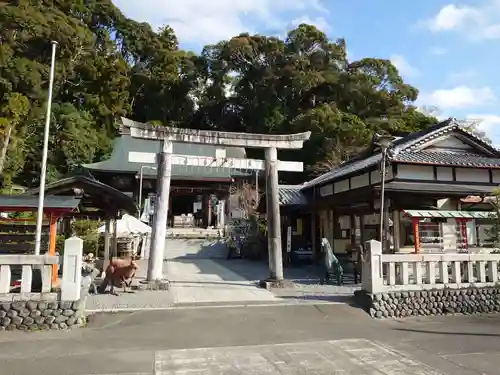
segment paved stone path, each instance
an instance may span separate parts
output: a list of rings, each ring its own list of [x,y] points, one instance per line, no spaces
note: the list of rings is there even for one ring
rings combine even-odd
[[[250,302],[274,302],[278,300],[273,293],[263,289],[258,288],[254,282],[238,274],[210,259],[196,259],[182,260],[169,260],[166,264],[166,276],[171,282],[171,289],[173,300],[175,304],[209,303],[224,303],[231,302],[235,303]]]
[[[349,274],[345,275],[344,285],[340,286],[330,284],[324,285],[320,285],[319,274],[319,268],[311,265],[305,265],[298,267],[284,267],[284,274],[285,278],[293,283],[293,287],[281,288],[272,290],[275,296],[287,300],[295,300],[301,302],[321,301],[324,302],[341,302],[346,300],[346,297],[352,297],[355,291],[360,289],[360,284],[354,284],[353,275]],[[261,280],[267,277],[269,273],[266,262],[255,261],[251,261],[244,259],[234,259],[230,260],[220,259],[215,261],[220,265],[244,277],[249,280]]]
[[[137,291],[133,293],[123,293],[118,289],[119,297],[107,294],[99,295],[90,295],[87,299],[86,309],[91,312],[98,311],[126,310],[131,309],[159,309],[182,305],[217,304],[270,303],[276,303],[281,301],[271,292],[257,287],[255,281],[235,272],[214,260],[208,259],[179,259],[164,261],[164,275],[171,282],[169,291]],[[147,260],[138,261],[140,267],[136,279],[136,283],[146,278]],[[285,299],[281,302],[289,302]]]
[[[304,374],[327,375],[360,375],[364,374],[393,375],[397,374],[406,375],[445,375],[412,358],[385,345],[364,339],[347,339],[332,341],[236,347],[225,347],[155,351],[154,362],[154,370],[150,373],[136,373],[98,374],[103,375],[182,375],[190,374],[205,375],[300,375]]]
[[[173,304],[172,294],[167,291],[136,291],[133,293],[123,293],[119,287],[117,291],[119,295],[117,296],[106,294],[89,295],[87,298],[86,307],[87,311],[103,311],[127,309],[158,309],[171,307]],[[137,262],[139,266],[134,284],[146,279],[148,260],[138,260]]]
[[[158,309],[167,308],[173,305],[172,295],[167,291],[137,291],[133,293],[123,293],[118,289],[119,296],[107,294],[87,296],[86,310],[90,312],[99,311],[144,309]]]
[[[348,375],[374,374],[435,375],[443,374],[390,348],[364,339],[350,339],[344,340],[319,342],[254,346],[160,351],[155,354],[155,375],[182,375],[186,374],[209,375],[235,375],[239,374],[252,375],[300,375],[304,374],[327,375],[339,374]]]
[[[284,269],[286,279],[293,281],[294,286],[290,288],[276,289],[271,292],[257,287],[255,282],[267,278],[269,273],[267,264],[263,262],[235,259],[229,260],[213,257],[213,252],[225,253],[211,243],[207,245],[203,240],[168,240],[171,247],[166,249],[163,271],[165,277],[171,281],[171,288],[169,292],[139,291],[132,294],[122,293],[118,296],[106,295],[88,295],[86,307],[89,312],[104,311],[152,309],[167,309],[175,306],[210,305],[235,305],[277,303],[291,304],[312,303],[344,303],[359,287],[346,276],[346,286],[319,285],[318,271],[314,266],[296,267],[288,267]],[[138,282],[146,277],[148,260],[138,260],[139,267],[136,278]],[[204,249],[196,257],[191,256],[202,242]]]

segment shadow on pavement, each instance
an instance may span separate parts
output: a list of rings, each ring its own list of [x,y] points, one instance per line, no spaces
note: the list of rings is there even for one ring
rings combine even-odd
[[[242,281],[238,282],[236,281],[232,282],[226,281],[189,281],[191,280],[183,281],[177,281],[173,280],[175,281],[171,281],[171,285],[180,284],[184,287],[188,287],[190,286],[185,284],[197,284],[195,285],[191,285],[191,287],[198,287],[198,285],[230,285],[244,287],[258,287],[258,284],[256,283]]]
[[[302,296],[280,296],[278,297],[285,300],[289,299],[291,300],[314,301],[333,302],[342,303],[347,303],[352,302],[354,303],[353,297],[349,296],[335,295],[304,295]]]
[[[263,261],[253,261],[245,259],[233,259],[229,260],[223,259],[210,259],[215,263],[248,280],[262,280],[267,279],[269,275],[269,271],[267,263]],[[289,266],[284,268],[284,278],[300,285],[318,285],[320,280],[320,273],[321,267],[314,265],[305,265],[301,266]],[[349,286],[356,286],[353,274],[349,272],[344,274],[344,285]]]
[[[230,261],[212,258],[200,258],[202,257],[194,258],[184,257],[180,258],[169,259],[167,262],[176,263],[179,265],[188,265],[186,269],[190,273],[194,272],[193,275],[215,275],[223,281],[232,282],[241,282],[245,280],[253,281],[257,279],[247,277],[253,275],[252,271],[244,273],[236,271],[230,266]],[[189,266],[189,265],[196,267],[194,268]]]
[[[436,331],[424,330],[414,329],[396,328],[393,330],[405,332],[420,333],[426,334],[441,335],[445,335],[466,336],[472,336],[493,337],[500,337],[500,334],[474,332],[476,333],[470,332],[454,332]]]

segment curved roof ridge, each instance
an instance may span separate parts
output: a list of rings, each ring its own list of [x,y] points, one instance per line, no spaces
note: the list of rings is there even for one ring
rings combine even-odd
[[[381,152],[379,151],[373,153],[373,147],[369,147],[363,152],[362,152],[347,162],[341,164],[336,168],[324,174],[304,183],[303,190],[355,172],[362,169],[370,167],[381,161]],[[422,140],[431,137],[436,134],[449,131],[454,129],[458,129],[459,125],[456,121],[456,119],[450,117],[446,120],[440,122],[422,130],[394,140],[393,144],[396,154],[407,149]]]

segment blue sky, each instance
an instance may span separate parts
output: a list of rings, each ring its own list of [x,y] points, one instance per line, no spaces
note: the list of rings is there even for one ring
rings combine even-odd
[[[425,107],[436,106],[440,117],[455,117],[461,120],[476,120],[480,129],[485,131],[495,144],[500,144],[500,77],[495,68],[500,57],[500,0],[463,0],[454,2],[439,0],[404,1],[400,0],[201,0],[114,0],[115,4],[129,17],[141,21],[146,21],[156,27],[169,23],[176,31],[181,47],[199,52],[203,46],[245,32],[279,35],[284,35],[288,29],[303,22],[313,24],[328,34],[331,39],[341,37],[346,38],[350,60],[368,57],[390,58],[397,67],[405,80],[420,89],[419,105]]]

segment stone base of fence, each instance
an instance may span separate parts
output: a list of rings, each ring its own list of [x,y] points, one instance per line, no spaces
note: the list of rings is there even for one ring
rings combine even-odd
[[[76,237],[65,240],[63,262],[63,273],[59,292],[52,281],[52,266],[59,263],[59,257],[47,255],[0,255],[0,331],[9,330],[33,331],[51,329],[65,329],[80,326],[85,323],[85,296],[81,294],[82,282],[82,271],[83,241]],[[19,291],[15,292],[11,281],[12,267],[22,268]],[[41,280],[37,283],[37,279]]]
[[[362,290],[355,293],[355,298],[358,304],[370,314],[374,318],[402,318],[410,316],[425,316],[455,314],[471,314],[500,312],[500,286],[498,287],[458,289],[445,289],[421,291],[402,291],[372,294],[366,292]]]
[[[74,327],[83,326],[85,322],[85,299],[71,302],[57,301],[42,301],[38,300],[6,302],[0,302],[0,331],[13,331],[17,330],[24,331],[29,331],[65,329]]]

